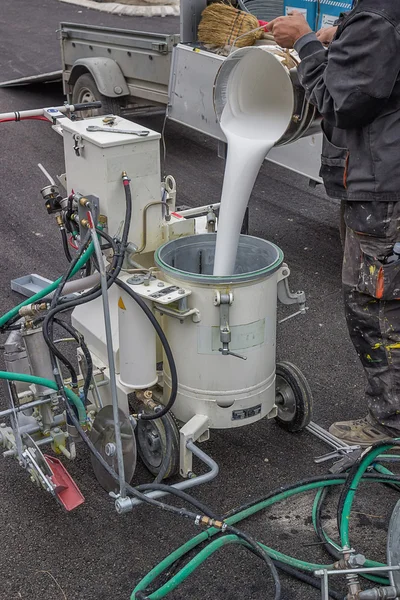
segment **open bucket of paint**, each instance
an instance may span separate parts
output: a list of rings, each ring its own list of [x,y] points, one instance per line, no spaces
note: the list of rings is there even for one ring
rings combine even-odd
[[[239,49],[226,58],[218,72],[214,87],[214,101],[215,111],[223,130],[228,126],[232,132],[257,139],[267,131],[276,142],[275,146],[279,146],[290,143],[309,133],[311,125],[316,117],[316,109],[306,100],[304,91],[298,81],[296,69],[290,69],[286,64],[287,56],[273,46],[253,46]]]

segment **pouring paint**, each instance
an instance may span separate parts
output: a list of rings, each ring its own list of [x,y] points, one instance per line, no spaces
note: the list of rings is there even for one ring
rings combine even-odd
[[[213,275],[220,276],[228,276],[234,273],[239,238],[245,212],[258,174],[265,157],[287,130],[293,115],[293,91],[291,81],[287,71],[278,58],[265,47],[253,47],[240,49],[227,58],[218,75],[215,90],[215,106],[222,130],[226,136],[228,147],[219,218]]]

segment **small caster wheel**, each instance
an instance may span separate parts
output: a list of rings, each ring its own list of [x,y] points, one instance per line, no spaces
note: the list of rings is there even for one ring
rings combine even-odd
[[[139,419],[135,431],[139,456],[146,467],[154,476],[158,476],[167,452],[167,443],[166,426],[168,426],[170,431],[172,441],[171,448],[171,454],[168,466],[164,475],[163,480],[171,477],[179,472],[180,458],[180,436],[178,427],[173,416],[168,412],[164,417],[149,421]]]
[[[312,415],[313,396],[309,385],[304,375],[296,366],[289,362],[281,362],[276,364],[276,402],[278,413],[276,420],[277,424],[284,429],[290,432],[298,432],[303,430],[310,422]]]

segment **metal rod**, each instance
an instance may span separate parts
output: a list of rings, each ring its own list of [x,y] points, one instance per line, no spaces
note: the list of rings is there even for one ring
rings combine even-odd
[[[0,412],[0,418],[6,417],[16,412],[20,412],[51,402],[50,398],[46,399],[37,400],[15,407],[15,409],[8,409]]]
[[[7,119],[15,119],[17,114],[20,118],[29,117],[39,116],[43,116],[48,109],[49,108],[43,108],[39,109],[35,109],[22,111],[15,111],[7,113],[0,113],[0,120]],[[52,109],[60,112],[64,114],[70,112],[75,112],[76,109],[74,105],[63,105],[56,107],[51,107]],[[80,106],[77,107],[80,108]]]
[[[210,209],[214,210],[220,208],[221,203],[217,203],[209,205],[195,208],[192,208],[180,211],[174,211],[179,215],[185,217],[195,216],[200,214],[209,212]]]
[[[95,228],[91,227],[90,231],[98,263],[100,274],[104,318],[110,378],[110,384],[113,412],[115,439],[117,454],[118,474],[119,478],[120,494],[122,498],[126,498],[125,471],[121,436],[119,415],[118,396],[116,381],[116,375],[110,314],[106,271],[104,265],[101,248]]]
[[[321,440],[325,442],[335,449],[338,449],[348,447],[348,444],[347,444],[338,438],[334,436],[324,429],[315,423],[311,422],[306,428],[308,431]]]
[[[325,571],[323,576],[322,589],[322,600],[329,600],[329,582],[327,572]]]
[[[318,577],[325,577],[325,575],[328,577],[332,575],[358,574],[371,573],[387,572],[392,571],[400,571],[400,565],[395,566],[391,566],[387,565],[388,566],[363,568],[351,569],[343,569],[335,570],[337,569],[327,570],[328,569],[314,571],[314,575]]]
[[[219,472],[219,466],[211,457],[197,447],[190,439],[186,444],[186,447],[200,460],[210,468],[208,472],[200,476],[185,480],[171,486],[173,488],[180,490],[184,490],[199,486],[209,482],[216,478]],[[168,495],[168,492],[155,491],[146,493],[147,496],[151,498],[159,498]],[[130,498],[131,508],[142,503],[142,500]]]

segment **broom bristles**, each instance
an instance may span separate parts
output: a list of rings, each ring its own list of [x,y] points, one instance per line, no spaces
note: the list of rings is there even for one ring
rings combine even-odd
[[[253,31],[259,27],[258,19],[252,15],[234,8],[230,5],[223,3],[214,3],[209,6],[203,11],[201,20],[198,31],[198,37],[199,41],[205,44],[221,47],[229,46],[233,45],[238,48],[252,45],[263,35],[263,30]]]

